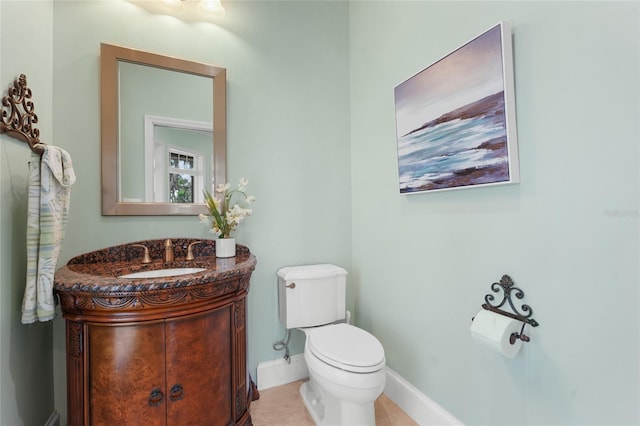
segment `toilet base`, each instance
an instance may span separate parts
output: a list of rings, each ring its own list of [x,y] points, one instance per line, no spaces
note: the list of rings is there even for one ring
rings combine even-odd
[[[374,402],[362,404],[340,400],[326,393],[321,391],[319,387],[313,383],[313,378],[302,384],[300,390],[305,406],[315,423],[320,426],[338,426],[342,425],[357,426],[375,426],[375,415]]]
[[[320,425],[323,418],[324,420],[324,403],[322,402],[320,397],[314,390],[311,386],[308,380],[301,385],[300,389],[300,393],[303,399],[304,405],[314,421],[316,425]]]

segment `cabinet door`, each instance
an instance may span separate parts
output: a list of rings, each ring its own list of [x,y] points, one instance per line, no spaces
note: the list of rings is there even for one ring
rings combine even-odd
[[[89,324],[89,398],[90,422],[91,426],[114,425],[138,425],[153,426],[166,424],[166,407],[167,401],[164,363],[165,355],[165,325],[163,321],[130,325]]]
[[[167,424],[171,426],[226,425],[234,423],[232,405],[233,401],[232,380],[231,338],[232,330],[232,305],[226,305],[215,310],[174,319],[166,321]]]

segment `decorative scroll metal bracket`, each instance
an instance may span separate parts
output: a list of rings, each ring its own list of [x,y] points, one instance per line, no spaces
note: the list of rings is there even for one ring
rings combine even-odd
[[[526,324],[536,327],[540,324],[531,317],[533,312],[531,307],[526,304],[522,304],[520,310],[513,304],[512,295],[519,299],[524,299],[524,292],[519,288],[514,286],[514,282],[509,275],[503,275],[499,282],[495,282],[491,285],[491,289],[494,293],[503,292],[503,297],[499,304],[492,304],[495,298],[493,294],[489,294],[485,295],[485,303],[481,306],[483,308],[522,322],[523,324],[520,333],[513,332],[510,337],[510,343],[514,344],[517,339],[527,342],[531,339],[524,334],[524,328]],[[506,311],[501,309],[507,302],[513,312]]]
[[[30,100],[32,96],[32,91],[27,86],[26,76],[22,73],[8,89],[8,95],[2,98],[2,112],[0,116],[0,133],[5,133],[28,144],[31,150],[40,154],[43,152],[42,148],[35,146],[41,143],[39,139],[39,130],[33,126],[39,121],[35,111],[34,103]]]

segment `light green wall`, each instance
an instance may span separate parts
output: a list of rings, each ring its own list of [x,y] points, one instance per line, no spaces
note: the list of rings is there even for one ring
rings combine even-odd
[[[639,4],[635,2],[351,2],[350,13],[351,157],[353,233],[352,276],[356,283],[356,322],[383,340],[390,367],[466,424],[505,425],[523,424],[604,425],[639,424],[639,216]],[[393,87],[501,20],[511,22],[513,29],[518,134],[520,151],[521,184],[406,196],[397,193]],[[468,328],[493,283],[506,273],[512,276],[540,324],[515,359],[506,359],[473,343]]]
[[[25,425],[43,425],[54,411],[54,387],[52,351],[53,328],[51,322],[21,325],[21,307],[26,275],[26,233],[28,164],[31,152],[26,144],[2,134],[0,138],[0,424],[4,426]],[[9,87],[20,74],[26,74],[28,87],[32,88],[35,113],[40,117],[36,127],[40,130],[41,139],[48,142],[52,140],[52,89],[51,85],[52,59],[53,5],[49,2],[14,2],[0,1],[0,91],[4,97]],[[25,16],[30,20],[27,26],[24,21]]]
[[[0,2],[1,42],[0,84],[4,87],[20,72],[27,72],[36,94],[43,138],[70,151],[79,180],[72,188],[71,214],[61,262],[89,250],[133,240],[172,236],[207,237],[206,231],[194,217],[104,217],[100,216],[99,139],[99,42],[112,43],[225,66],[228,72],[229,181],[246,176],[257,199],[253,215],[236,236],[258,256],[249,302],[249,360],[254,377],[257,363],[281,356],[270,347],[284,332],[277,318],[275,271],[283,265],[330,261],[349,269],[349,301],[357,323],[383,340],[390,367],[466,424],[638,424],[639,341],[639,181],[638,169],[639,28],[638,3],[526,2],[225,2],[227,17],[214,23],[190,23],[152,14],[127,1],[57,2]],[[513,24],[517,106],[522,184],[407,196],[398,195],[392,87],[500,20]],[[0,272],[3,281],[0,300],[0,425],[41,425],[55,405],[65,418],[64,321],[55,319],[52,338],[49,324],[26,327],[18,324],[24,277],[24,238],[28,149],[0,135]],[[517,358],[510,360],[484,351],[471,341],[468,328],[492,282],[505,273],[513,275],[540,323]],[[293,353],[302,351],[301,335],[294,334]],[[52,395],[50,345],[53,349],[54,405]],[[26,12],[37,25],[21,25]]]

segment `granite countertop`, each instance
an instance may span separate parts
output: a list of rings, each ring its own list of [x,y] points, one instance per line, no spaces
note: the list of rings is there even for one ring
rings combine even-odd
[[[224,281],[250,273],[255,269],[256,259],[246,246],[236,245],[236,257],[220,258],[215,256],[215,240],[200,240],[189,238],[171,238],[174,252],[174,261],[163,263],[164,239],[137,241],[101,249],[76,256],[56,271],[54,281],[54,291],[59,292],[73,292],[109,294],[119,294],[144,291],[145,292],[195,286],[220,281]],[[165,277],[143,278],[117,278],[121,275],[136,272],[171,268],[206,268],[204,271],[188,274]],[[153,263],[142,264],[144,249],[133,244],[143,245],[148,247]],[[202,242],[193,246],[194,261],[185,261],[188,245],[196,241]]]

